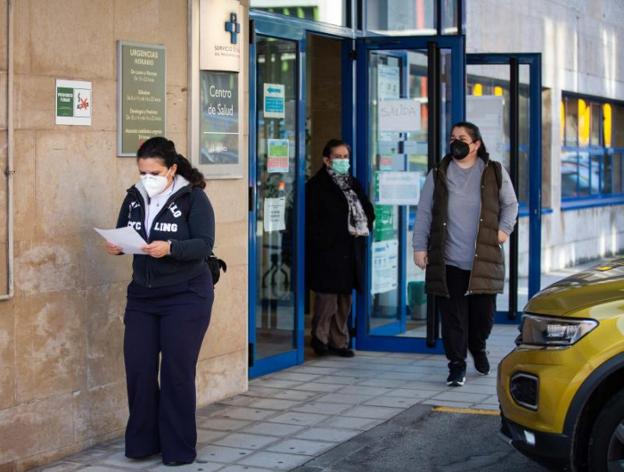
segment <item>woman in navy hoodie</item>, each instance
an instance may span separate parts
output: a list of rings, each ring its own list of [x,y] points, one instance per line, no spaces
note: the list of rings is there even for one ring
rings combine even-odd
[[[196,365],[203,338],[208,327],[214,295],[212,279],[206,261],[213,248],[215,236],[214,211],[204,191],[204,176],[177,152],[173,142],[163,137],[148,139],[136,152],[140,181],[130,188],[120,210],[117,227],[132,226],[148,243],[143,249],[145,255],[134,255],[132,282],[128,285],[125,316],[124,353],[130,414],[125,435],[125,455],[138,460],[161,452],[163,462],[168,465],[179,465],[194,462],[197,436],[195,418],[196,399],[195,382]],[[107,253],[114,255],[122,254],[120,248],[106,242]]]

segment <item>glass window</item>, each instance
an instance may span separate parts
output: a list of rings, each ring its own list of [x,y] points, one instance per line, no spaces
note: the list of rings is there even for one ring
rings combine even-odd
[[[435,9],[436,0],[366,0],[366,30],[388,34],[407,35],[431,35],[436,34]]]
[[[601,137],[601,131],[602,121],[601,108],[600,104],[596,103],[591,103],[590,136],[590,146],[601,146],[602,144],[600,137]]]
[[[589,146],[590,130],[590,121],[591,111],[590,104],[586,100],[582,99],[578,99],[578,146]]]
[[[576,152],[563,152],[561,156],[561,190],[563,199],[577,196],[578,165]]]
[[[601,173],[601,179],[602,185],[601,192],[603,193],[610,194],[614,192],[613,187],[613,157],[610,153],[605,153],[603,160],[602,168]]]
[[[578,103],[576,99],[571,98],[567,98],[564,100],[565,106],[565,145],[570,146],[576,146],[578,138]]]
[[[570,94],[565,94],[562,99],[561,111],[562,127],[564,131],[561,165],[562,198],[620,195],[624,192],[622,185],[622,149],[624,145],[624,106],[606,101],[599,98],[592,99],[576,97]]]
[[[290,351],[296,347],[296,318],[297,314],[293,265],[297,263],[294,250],[296,237],[292,229],[297,216],[295,203],[296,179],[297,119],[296,115],[299,80],[297,72],[297,42],[259,36],[256,47],[257,103],[264,104],[257,107],[257,157],[256,182],[257,194],[255,231],[257,248],[256,271],[256,357],[260,359]],[[284,216],[274,217],[274,213]]]
[[[624,105],[613,105],[612,110],[612,123],[611,127],[612,133],[613,147],[620,148],[624,147]]]
[[[307,20],[318,21],[340,26],[347,26],[347,1],[329,0],[318,0],[314,1],[308,0],[250,0],[250,7],[251,9],[264,11]]]
[[[457,14],[458,4],[458,0],[442,0],[442,34],[458,34],[458,18]]]
[[[603,156],[598,154],[593,154],[591,157],[590,188],[590,192],[593,196],[601,193],[601,176],[602,168]]]
[[[588,152],[578,152],[578,196],[588,196],[590,193],[590,188],[591,184],[590,179],[590,157]]]
[[[612,147],[612,136],[613,114],[613,106],[608,103],[602,105],[603,117],[603,145],[606,147]]]
[[[624,189],[622,183],[622,174],[623,170],[622,167],[623,153],[614,153],[612,156],[612,185],[614,193],[624,193]]]

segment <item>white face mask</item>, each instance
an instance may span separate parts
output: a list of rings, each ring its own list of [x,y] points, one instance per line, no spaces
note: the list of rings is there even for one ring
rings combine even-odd
[[[168,182],[167,176],[153,175],[149,174],[141,175],[141,180],[146,191],[149,197],[152,198],[157,195],[164,191],[167,186]]]

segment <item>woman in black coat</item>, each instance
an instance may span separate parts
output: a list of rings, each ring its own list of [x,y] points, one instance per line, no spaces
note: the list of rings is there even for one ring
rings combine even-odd
[[[332,139],[326,145],[323,151],[324,166],[306,183],[306,238],[308,277],[309,288],[316,292],[314,312],[312,323],[312,346],[317,355],[334,354],[350,358],[355,354],[349,348],[348,316],[351,310],[353,288],[361,292],[364,286],[363,275],[363,265],[366,237],[372,229],[374,210],[358,181],[348,174],[350,147],[342,140]]]

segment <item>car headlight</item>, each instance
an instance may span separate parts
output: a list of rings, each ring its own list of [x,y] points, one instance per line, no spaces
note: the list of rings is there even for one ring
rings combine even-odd
[[[520,328],[521,334],[518,340],[518,344],[548,347],[564,347],[573,345],[583,337],[598,326],[598,322],[591,319],[572,319],[568,318],[564,319],[530,314],[525,314],[522,319],[522,323]]]

